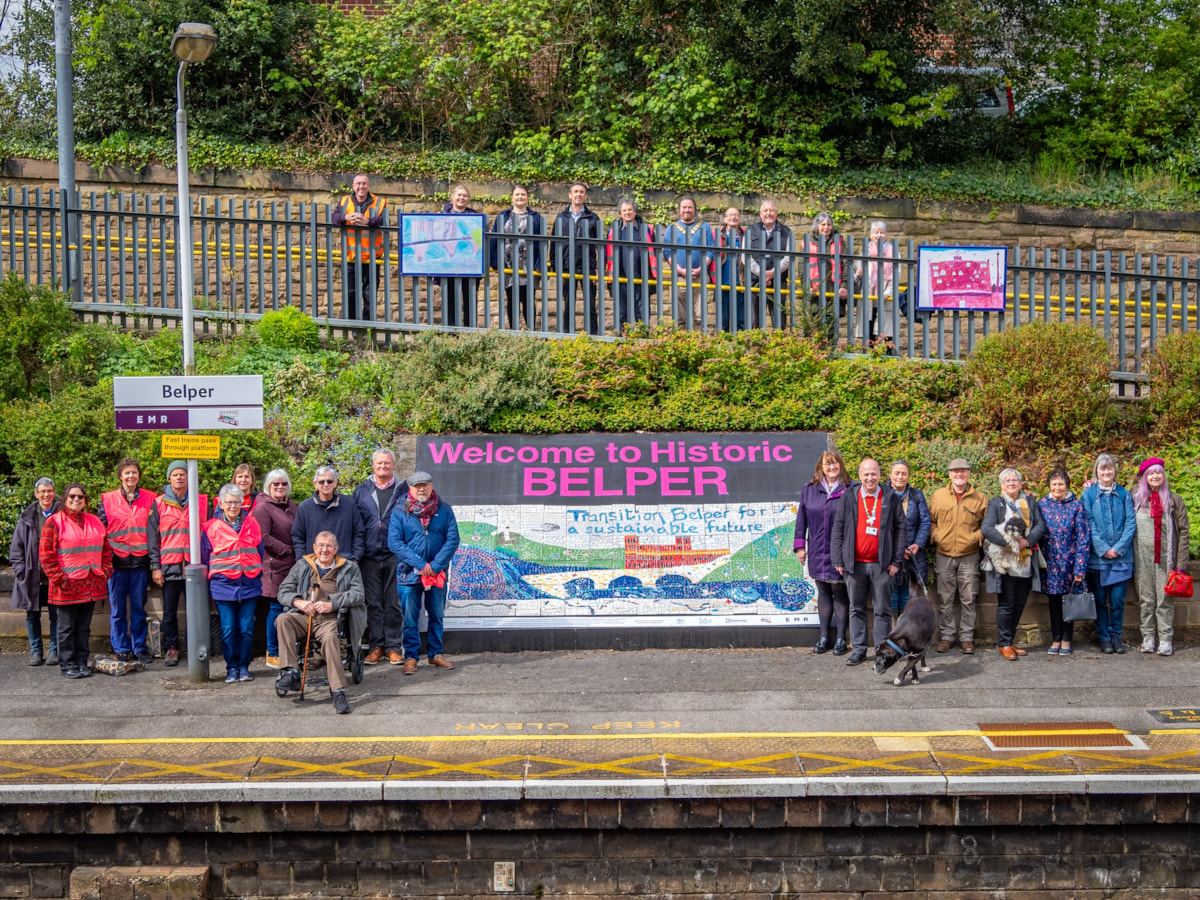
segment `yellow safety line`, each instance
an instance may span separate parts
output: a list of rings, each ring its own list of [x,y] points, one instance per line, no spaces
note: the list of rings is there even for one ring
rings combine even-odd
[[[308,744],[331,743],[423,742],[466,743],[493,741],[523,742],[538,741],[624,740],[669,739],[673,740],[808,739],[901,738],[1030,736],[1130,734],[1122,729],[1075,729],[990,731],[985,733],[977,729],[966,729],[927,731],[885,731],[871,732],[831,731],[809,732],[723,732],[715,733],[667,732],[552,734],[529,733],[519,734],[470,734],[406,736],[262,737],[226,737],[95,739],[0,739],[0,746],[68,746],[185,744],[191,745],[244,743]],[[1152,731],[1149,734],[1200,734],[1200,729]]]

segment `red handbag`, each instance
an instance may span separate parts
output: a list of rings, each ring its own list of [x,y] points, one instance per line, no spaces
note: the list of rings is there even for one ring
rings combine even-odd
[[[1170,572],[1163,592],[1170,597],[1187,599],[1193,597],[1193,579],[1185,571],[1176,569]]]

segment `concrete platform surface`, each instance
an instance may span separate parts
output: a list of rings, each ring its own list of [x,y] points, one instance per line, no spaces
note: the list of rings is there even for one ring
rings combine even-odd
[[[274,672],[255,660],[253,682],[225,685],[219,660],[208,684],[190,684],[185,666],[166,670],[159,660],[139,674],[67,680],[56,669],[27,667],[25,654],[0,655],[0,803],[252,799],[453,799],[1001,793],[1012,790],[1058,793],[1200,792],[1200,648],[1180,648],[1172,659],[1143,654],[1107,655],[1080,643],[1070,659],[1047,656],[1044,644],[1014,663],[985,647],[972,656],[930,653],[932,668],[916,686],[894,687],[890,677],[805,648],[490,653],[455,655],[453,672],[421,665],[412,677],[387,664],[367,668],[362,685],[349,686],[352,715],[334,715],[326,686],[314,687],[304,701],[275,696]]]

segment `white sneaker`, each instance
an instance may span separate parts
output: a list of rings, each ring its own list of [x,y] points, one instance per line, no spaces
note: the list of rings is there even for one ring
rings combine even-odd
[[[1141,650],[1142,653],[1154,653],[1156,649],[1156,641],[1154,636],[1145,636],[1142,641]]]
[[[1168,657],[1173,655],[1173,648],[1171,642],[1162,642],[1159,647],[1158,651],[1158,655]]]

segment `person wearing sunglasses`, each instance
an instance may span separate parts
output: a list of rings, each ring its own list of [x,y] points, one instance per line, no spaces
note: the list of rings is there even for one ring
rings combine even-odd
[[[321,466],[316,471],[313,481],[314,493],[299,504],[291,533],[291,538],[295,559],[299,560],[309,553],[318,534],[325,531],[331,532],[336,538],[340,554],[345,558],[357,563],[363,558],[365,541],[362,518],[353,498],[338,491],[338,473],[330,466]]]
[[[58,652],[61,675],[75,679],[88,677],[91,673],[88,663],[91,623],[96,602],[107,597],[109,579],[113,573],[112,552],[105,538],[105,527],[95,515],[87,512],[87,491],[81,483],[70,483],[64,488],[64,508],[48,518],[41,532],[39,558],[49,584],[49,603],[58,607]]]

